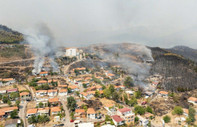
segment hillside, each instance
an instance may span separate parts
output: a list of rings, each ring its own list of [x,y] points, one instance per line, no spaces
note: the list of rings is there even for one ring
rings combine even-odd
[[[197,66],[194,62],[180,55],[173,53],[170,52],[170,51],[156,47],[157,48],[151,48],[154,59],[155,60],[152,66],[151,71],[152,74],[158,73],[162,75],[164,78],[164,79],[161,85],[164,89],[175,91],[185,91],[195,89],[197,88],[197,81],[196,76],[197,78],[197,73],[195,70]]]
[[[166,50],[172,51],[170,52],[174,53],[184,56],[184,57],[192,60],[196,62],[197,62],[197,49],[193,49],[189,47],[185,46],[176,46],[174,47]]]
[[[23,35],[20,33],[16,31],[14,31],[6,26],[2,25],[0,25],[0,44],[2,44],[3,42],[3,44],[18,43],[22,41],[23,41]]]

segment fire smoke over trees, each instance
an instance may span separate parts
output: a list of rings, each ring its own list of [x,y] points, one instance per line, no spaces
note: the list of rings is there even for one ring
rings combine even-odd
[[[38,74],[41,70],[45,61],[45,57],[48,57],[50,61],[50,63],[53,69],[53,71],[58,71],[58,65],[55,61],[55,56],[57,49],[57,43],[56,45],[55,40],[53,36],[53,35],[49,29],[45,24],[40,24],[36,26],[36,28],[32,30],[27,32],[25,36],[25,40],[30,44],[33,52],[35,56],[34,67],[33,71],[31,72],[34,74]]]

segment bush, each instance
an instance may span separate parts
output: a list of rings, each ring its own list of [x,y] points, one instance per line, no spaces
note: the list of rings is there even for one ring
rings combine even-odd
[[[163,119],[165,123],[169,123],[171,120],[171,118],[167,115],[163,117]]]
[[[182,107],[178,106],[175,106],[173,112],[174,114],[181,115],[183,114],[183,110]]]
[[[153,113],[152,108],[149,106],[147,106],[146,111],[150,113]]]

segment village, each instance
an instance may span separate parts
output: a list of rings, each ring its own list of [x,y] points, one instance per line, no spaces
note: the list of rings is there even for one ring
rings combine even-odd
[[[62,65],[60,68],[61,72],[50,72],[43,68],[39,74],[27,76],[26,82],[17,81],[14,77],[0,78],[0,118],[1,120],[0,125],[6,127],[20,126],[31,127],[41,127],[45,126],[54,127],[58,127],[62,126],[69,127],[146,127],[188,127],[196,124],[197,114],[197,96],[189,96],[186,101],[189,105],[189,108],[185,108],[178,105],[171,107],[164,113],[157,115],[155,107],[152,104],[152,102],[162,102],[167,105],[168,102],[174,99],[175,93],[161,89],[160,86],[163,78],[160,74],[151,75],[145,79],[146,83],[146,87],[135,84],[131,76],[124,73],[122,67],[119,65],[108,66],[86,67],[82,65],[80,66],[71,66],[78,62],[85,61],[88,55],[80,49],[74,48],[65,48],[65,57],[72,58],[76,58],[66,65]]]

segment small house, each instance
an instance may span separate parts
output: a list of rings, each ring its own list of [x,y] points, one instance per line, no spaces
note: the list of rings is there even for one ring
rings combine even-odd
[[[59,91],[55,90],[51,89],[53,90],[48,90],[48,96],[54,96],[52,97],[57,96],[58,92]]]
[[[88,108],[87,111],[87,118],[94,119],[96,119],[96,113],[94,109],[92,108]]]
[[[123,120],[121,117],[117,115],[113,115],[112,118],[113,121],[116,126],[120,126],[125,124],[124,118]]]
[[[59,92],[59,96],[67,96],[68,93],[67,89],[60,89]]]
[[[52,107],[51,110],[51,115],[56,115],[60,113],[61,111],[60,107],[59,106],[57,107]]]

